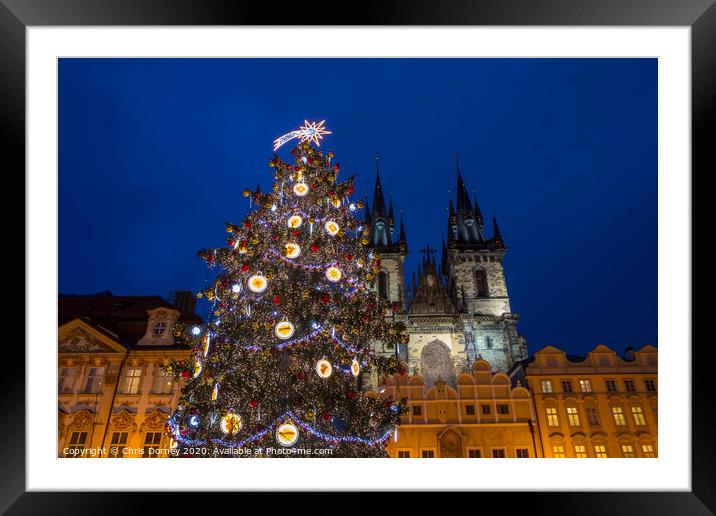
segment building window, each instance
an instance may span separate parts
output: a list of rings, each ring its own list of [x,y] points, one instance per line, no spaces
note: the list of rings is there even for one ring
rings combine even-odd
[[[654,458],[655,456],[654,450],[652,445],[648,444],[644,444],[643,446],[642,444],[642,452],[644,457],[649,458]]]
[[[638,406],[632,406],[631,409],[635,424],[639,426],[641,426],[645,425],[645,421],[644,416],[642,410],[642,408]]]
[[[422,458],[434,458],[435,456],[434,450],[422,450],[421,454]]]
[[[559,423],[556,408],[552,407],[547,407],[546,410],[547,418],[548,422],[548,426],[552,426],[554,427],[559,426]]]
[[[566,412],[567,410],[568,419],[570,427],[571,426],[579,426],[580,424],[578,412],[576,407],[567,407]]]
[[[406,450],[399,450],[398,453],[398,458],[410,458],[410,451]]]
[[[505,458],[505,449],[503,448],[495,448],[493,449],[492,450],[492,457],[495,458]]]
[[[468,457],[471,458],[480,458],[482,457],[480,449],[476,449],[472,448],[474,449],[468,449]]]
[[[174,378],[161,369],[159,369],[156,374],[154,379],[154,383],[152,387],[152,393],[157,394],[169,394],[172,392],[174,384]]]
[[[73,392],[74,387],[76,380],[78,372],[77,368],[72,367],[70,368],[62,368],[60,374],[59,378],[58,391],[61,393],[69,393]]]
[[[492,337],[488,336],[486,336],[485,339],[485,344],[487,349],[492,349],[493,345],[493,342]]]
[[[591,384],[590,380],[586,379],[584,380],[579,380],[580,387],[580,391],[584,393],[587,393],[592,392]]]
[[[85,383],[84,393],[96,393],[101,392],[104,375],[104,368],[90,368],[86,384]]]
[[[475,279],[476,297],[481,298],[488,297],[487,276],[485,270],[481,269],[477,269],[475,272]]]
[[[565,458],[564,448],[563,445],[554,445],[552,446],[553,458]]]
[[[573,392],[573,388],[572,383],[570,380],[563,380],[561,383],[563,392],[566,393],[571,393]]]
[[[616,426],[624,426],[626,425],[626,421],[624,416],[622,407],[612,407],[612,412]]]
[[[655,383],[653,379],[648,379],[644,381],[645,385],[646,391],[651,392],[656,392],[656,388]]]
[[[516,452],[516,457],[519,458],[529,458],[529,452],[527,448],[518,448],[514,451]]]
[[[109,456],[112,458],[122,458],[124,455],[124,449],[126,445],[127,441],[128,432],[113,432],[110,445]]]
[[[636,391],[634,381],[629,379],[624,381],[625,387],[625,391],[628,392],[634,392]]]
[[[415,416],[421,416],[422,414],[422,407],[418,405],[414,405],[413,407],[412,405],[412,415]]]
[[[542,392],[545,393],[552,393],[553,391],[552,386],[552,382],[549,380],[542,380],[541,383]]]
[[[586,447],[585,445],[575,445],[574,447],[575,453],[575,457],[578,458],[587,458]]]
[[[378,293],[380,298],[388,299],[388,284],[387,286],[388,279],[386,271],[380,271],[378,278]]]
[[[147,432],[145,436],[144,447],[144,458],[158,458],[160,455],[162,432]]]
[[[597,409],[594,407],[587,407],[586,412],[588,420],[588,424],[591,426],[599,426],[599,419]]]
[[[507,404],[499,404],[498,407],[498,413],[504,415],[509,414],[509,405]]]
[[[636,457],[635,456],[633,446],[630,444],[623,444],[621,447],[623,457],[628,458]]]
[[[128,368],[125,374],[123,394],[138,394],[140,386],[142,370],[141,368]]]
[[[490,405],[485,404],[483,405],[482,406],[482,415],[490,415],[491,413],[491,409]]]
[[[596,458],[607,458],[608,456],[606,450],[606,446],[604,445],[594,445],[595,455]]]
[[[70,438],[69,445],[66,447],[68,451],[65,455],[67,457],[76,457],[81,456],[80,450],[84,450],[86,444],[87,434],[86,430],[81,432],[72,432]]]
[[[470,404],[469,404],[465,406],[466,411],[466,415],[475,415],[475,409],[474,405]]]
[[[607,392],[612,393],[618,392],[617,391],[617,389],[615,380],[605,380]]]
[[[155,322],[152,329],[153,335],[154,337],[158,338],[163,336],[166,330],[167,326],[165,321],[159,321]]]

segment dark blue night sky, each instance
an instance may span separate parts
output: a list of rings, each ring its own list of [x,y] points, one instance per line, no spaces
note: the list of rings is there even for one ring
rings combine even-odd
[[[657,343],[657,60],[644,59],[62,59],[59,68],[59,290],[63,293],[92,293],[107,289],[118,295],[169,295],[170,290],[200,290],[214,275],[195,254],[199,249],[225,245],[224,221],[240,222],[249,206],[241,190],[260,184],[265,191],[271,183],[272,140],[307,120],[324,120],[333,134],[324,138],[322,148],[334,149],[344,177],[357,173],[356,194],[373,193],[376,153],[380,154],[384,189],[392,193],[396,210],[403,210],[410,250],[408,271],[416,269],[422,247],[429,244],[439,249],[446,230],[447,204],[456,182],[453,154],[458,152],[468,189],[475,189],[486,220],[494,209],[508,250],[504,263],[513,310],[523,316],[519,327],[531,353],[550,343],[571,353],[584,353],[602,342],[621,352],[626,347]],[[289,144],[279,152],[287,160]]]

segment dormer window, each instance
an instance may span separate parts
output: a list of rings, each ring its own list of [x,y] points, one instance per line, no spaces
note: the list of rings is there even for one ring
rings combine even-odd
[[[167,326],[165,321],[158,321],[154,323],[153,329],[153,333],[154,337],[158,338],[163,336],[166,330]]]
[[[172,329],[180,316],[180,312],[178,310],[162,307],[147,311],[148,319],[145,335],[138,341],[138,345],[172,345],[174,341]]]

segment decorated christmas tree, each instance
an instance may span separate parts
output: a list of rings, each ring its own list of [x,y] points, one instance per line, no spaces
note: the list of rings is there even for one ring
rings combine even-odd
[[[251,209],[240,224],[226,223],[227,246],[198,252],[211,268],[218,270],[214,283],[198,295],[213,303],[213,313],[205,327],[177,327],[176,337],[194,344],[194,357],[169,365],[168,372],[186,379],[178,406],[167,422],[167,428],[178,445],[179,455],[189,455],[201,450],[210,455],[255,456],[245,450],[263,450],[262,456],[366,457],[386,457],[385,446],[399,423],[404,407],[401,401],[382,397],[362,389],[366,374],[378,378],[406,371],[396,358],[377,356],[369,344],[377,342],[395,345],[408,342],[404,325],[393,323],[390,314],[401,308],[377,296],[370,288],[380,268],[380,258],[367,248],[369,229],[356,214],[363,203],[349,199],[354,192],[354,176],[339,182],[340,165],[333,162],[333,153],[318,149],[325,131],[323,123],[307,123],[302,127],[274,141],[274,151],[296,137],[300,143],[291,151],[293,164],[274,155],[269,164],[273,179],[272,192],[244,190]],[[287,453],[265,453],[271,447]]]

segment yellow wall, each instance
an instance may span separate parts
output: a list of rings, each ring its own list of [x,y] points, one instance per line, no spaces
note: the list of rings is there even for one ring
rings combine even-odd
[[[658,452],[658,353],[655,347],[646,346],[634,353],[633,361],[623,360],[612,350],[600,344],[581,362],[570,362],[562,351],[552,347],[545,348],[534,354],[534,361],[525,367],[525,379],[534,397],[538,426],[545,457],[555,457],[561,452],[566,457],[577,457],[578,447],[582,446],[587,457],[597,457],[598,446],[603,446],[607,457],[627,457],[630,445],[634,457],[657,456]],[[613,412],[613,408],[621,408],[624,418],[624,425],[618,425]],[[645,424],[637,424],[632,408],[640,408]],[[550,425],[547,409],[553,409],[557,415],[556,425]],[[598,420],[590,424],[587,409],[594,409]],[[568,409],[576,409],[578,420],[570,423]],[[573,393],[564,388],[562,381],[570,381]],[[590,385],[583,389],[580,385],[580,380],[588,380]],[[627,389],[628,380],[635,386],[632,392]],[[551,382],[552,392],[544,385],[543,381]],[[654,390],[647,389],[647,381],[653,382]],[[615,389],[609,390],[607,380],[613,382]]]
[[[396,440],[392,437],[387,448],[391,458],[408,453],[411,458],[423,457],[423,452],[432,452],[434,457],[470,457],[470,450],[477,450],[483,458],[493,457],[493,450],[503,450],[506,458],[516,457],[518,448],[531,457],[539,456],[535,445],[537,441],[536,430],[530,424],[533,419],[532,402],[528,390],[521,387],[512,388],[508,377],[503,373],[491,373],[490,363],[479,359],[472,372],[458,375],[456,389],[442,382],[438,382],[426,390],[422,376],[400,376],[388,380],[382,395],[389,395],[397,399],[407,398],[409,412],[402,417]],[[500,412],[502,406],[505,413]]]

